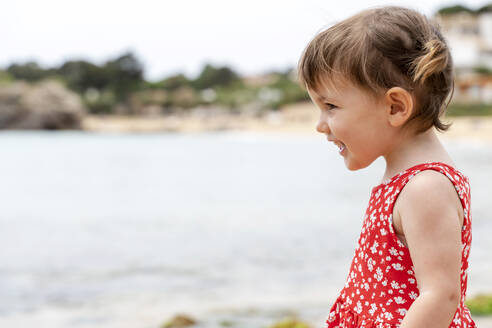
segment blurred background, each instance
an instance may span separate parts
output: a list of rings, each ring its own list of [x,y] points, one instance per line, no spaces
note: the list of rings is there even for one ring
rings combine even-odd
[[[471,179],[473,235],[468,284],[469,306],[480,328],[492,327],[492,262],[492,218],[488,186],[492,180],[492,3],[485,1],[347,1],[335,4],[317,0],[295,1],[97,1],[20,0],[2,3],[0,14],[2,53],[0,60],[0,124],[1,174],[0,193],[0,327],[209,327],[322,327],[330,308],[344,284],[372,187],[380,183],[385,167],[382,157],[364,171],[348,172],[336,148],[314,130],[318,113],[297,83],[295,67],[304,47],[317,32],[362,9],[382,5],[400,5],[412,8],[438,20],[450,45],[456,68],[456,89],[445,120],[454,124],[448,132],[438,135],[461,171]]]

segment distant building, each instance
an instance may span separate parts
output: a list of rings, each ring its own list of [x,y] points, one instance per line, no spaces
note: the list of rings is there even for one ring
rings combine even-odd
[[[243,82],[247,85],[253,87],[258,87],[267,85],[274,82],[276,78],[274,74],[268,73],[264,74],[262,74],[247,76],[243,77]]]
[[[492,69],[492,12],[477,14],[466,12],[462,12],[450,15],[437,15],[436,19],[441,26],[443,33],[449,44],[453,57],[456,69],[462,72],[471,71],[476,67],[487,67]]]
[[[492,72],[492,12],[488,11],[478,13],[468,10],[463,10],[450,14],[438,14],[434,17],[440,25],[452,53],[456,74],[456,80],[455,93],[453,97],[453,101],[458,102],[473,102],[492,103],[492,74],[477,73],[477,69]]]

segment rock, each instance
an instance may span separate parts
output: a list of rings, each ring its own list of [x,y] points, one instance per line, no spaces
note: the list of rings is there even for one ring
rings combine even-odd
[[[197,323],[196,322],[196,321],[190,317],[186,315],[180,314],[176,314],[172,319],[161,326],[161,328],[177,328],[191,326]]]
[[[472,315],[478,315],[476,316],[485,315],[492,315],[492,295],[484,294],[479,294],[474,297],[466,300],[466,305],[470,311]]]
[[[271,326],[270,328],[310,328],[310,325],[304,322],[298,320],[294,318],[290,318],[292,319],[286,319],[278,322]]]
[[[0,88],[0,129],[81,129],[81,121],[87,111],[77,94],[66,89],[60,82],[54,81],[45,81],[32,85],[24,82],[17,82]]]
[[[221,320],[219,323],[221,327],[233,327],[235,325],[233,321],[229,320]]]

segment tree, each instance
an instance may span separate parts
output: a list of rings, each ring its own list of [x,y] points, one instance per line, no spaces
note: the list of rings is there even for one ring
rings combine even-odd
[[[488,13],[492,12],[492,4],[487,4],[489,5],[486,5],[478,9],[477,12],[480,14],[484,13]]]
[[[189,87],[191,83],[191,82],[185,75],[180,73],[169,77],[159,82],[159,86],[169,91],[173,91],[183,87]]]
[[[128,52],[113,60],[108,61],[103,67],[104,72],[110,79],[110,85],[115,94],[116,98],[121,101],[126,101],[129,94],[130,93],[139,89],[142,85],[144,81],[143,76],[144,71],[143,66],[137,58],[130,52]]]
[[[231,69],[227,67],[219,67],[217,68],[207,63],[201,73],[196,80],[193,81],[193,86],[197,89],[201,90],[218,86],[226,86],[230,85],[234,82],[240,81],[239,76]]]
[[[109,86],[111,82],[111,77],[100,67],[84,60],[79,60],[77,61],[68,61],[58,68],[58,74],[62,76],[67,82],[68,86],[79,93],[83,93],[91,87],[100,91]]]
[[[445,15],[449,15],[456,14],[461,12],[465,12],[473,14],[474,13],[473,10],[472,10],[467,7],[460,5],[454,5],[456,6],[451,6],[442,8],[438,10],[438,14]]]
[[[30,61],[23,64],[12,64],[7,68],[7,72],[11,75],[16,79],[25,80],[31,82],[35,82],[43,79],[53,74],[53,70],[46,70],[40,67],[35,61]]]

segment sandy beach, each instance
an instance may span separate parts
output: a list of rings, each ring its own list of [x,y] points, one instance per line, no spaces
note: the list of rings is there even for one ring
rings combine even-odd
[[[236,130],[281,133],[288,133],[309,135],[316,134],[315,128],[318,117],[318,110],[310,103],[306,102],[283,107],[277,111],[272,111],[260,117],[246,114],[234,114],[223,112],[214,112],[207,109],[197,109],[187,114],[160,116],[137,117],[112,115],[108,116],[90,115],[85,118],[82,123],[83,129],[87,131],[115,133],[175,132],[190,133],[209,131]],[[452,127],[444,133],[438,133],[439,138],[460,139],[492,143],[492,117],[445,117],[444,122],[453,122]]]

